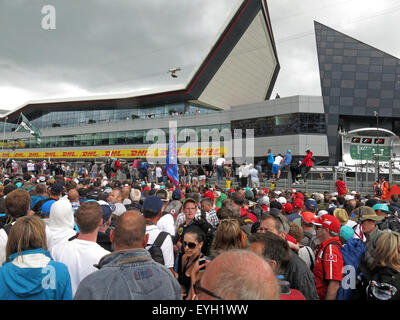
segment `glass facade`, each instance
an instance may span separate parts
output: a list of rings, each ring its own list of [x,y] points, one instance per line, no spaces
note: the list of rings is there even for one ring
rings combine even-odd
[[[65,136],[42,137],[40,145],[36,143],[35,139],[21,139],[25,144],[25,148],[44,148],[67,147],[97,146],[118,145],[152,144],[156,142],[148,134],[151,129],[144,130],[136,130],[116,132],[111,132],[87,134],[81,134]],[[199,143],[201,140],[201,130],[209,129],[208,130],[216,129],[220,131],[224,129],[230,129],[230,124],[221,124],[217,125],[201,126],[178,128],[177,135],[179,141],[181,141],[180,137],[184,137],[190,133],[188,131],[181,133],[182,131],[191,130],[192,135],[197,135]],[[164,128],[162,129],[156,129],[163,131],[165,135],[166,143],[169,141],[169,128]],[[189,141],[189,137],[186,137],[186,141]]]
[[[246,129],[254,129],[254,137],[261,137],[298,134],[326,134],[325,114],[301,113],[296,113],[294,114],[289,114],[272,116],[257,118],[232,121],[232,130],[239,129],[245,130]]]
[[[219,111],[189,103],[175,103],[143,108],[138,107],[130,109],[95,110],[69,111],[51,112],[43,115],[38,118],[32,120],[28,119],[35,126],[39,128],[65,127],[78,126],[90,124],[98,124],[122,121],[126,120],[162,118],[181,115],[201,113],[201,114],[208,113],[217,112]],[[6,131],[11,132],[17,125],[12,123],[6,123]],[[0,123],[0,131],[4,130],[4,123]]]

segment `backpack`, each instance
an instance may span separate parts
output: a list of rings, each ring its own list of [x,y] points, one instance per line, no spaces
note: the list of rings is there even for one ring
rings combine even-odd
[[[399,290],[400,278],[400,273],[388,267],[384,267],[378,274],[376,273],[369,282],[366,291],[367,300],[371,301],[392,300],[396,294]]]
[[[148,250],[152,258],[152,259],[161,264],[164,265],[164,260],[163,253],[161,249],[161,247],[164,241],[169,234],[168,232],[161,231],[159,234],[152,245],[151,246],[150,250],[149,248]]]
[[[335,300],[351,300],[352,296],[356,294],[357,288],[357,282],[359,273],[359,266],[361,261],[364,256],[366,249],[366,244],[359,239],[351,238],[346,243],[342,248],[339,243],[334,241],[330,243],[338,246],[343,258],[343,277]],[[322,260],[324,256],[325,251],[328,246],[326,246],[323,251]],[[324,280],[325,278],[325,269],[324,271]]]

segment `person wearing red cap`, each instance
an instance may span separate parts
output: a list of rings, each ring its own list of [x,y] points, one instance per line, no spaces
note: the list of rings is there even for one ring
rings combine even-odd
[[[316,258],[315,266],[313,271],[316,283],[317,292],[321,300],[335,300],[342,279],[343,265],[343,258],[338,245],[340,244],[339,237],[341,224],[338,219],[332,215],[326,214],[321,217],[315,222],[312,223],[316,226],[316,236],[321,242],[321,244],[318,252]],[[333,245],[333,242],[338,243]]]
[[[287,215],[287,219],[291,222],[293,222],[299,225],[300,227],[300,217],[301,219],[300,213],[302,212],[304,205],[303,199],[297,198],[293,201],[293,209],[291,214]]]
[[[293,213],[293,207],[291,203],[287,202],[287,203],[282,205],[283,207],[284,212],[287,216],[288,215]]]

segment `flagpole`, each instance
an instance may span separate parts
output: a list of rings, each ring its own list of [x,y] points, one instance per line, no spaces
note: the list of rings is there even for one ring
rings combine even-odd
[[[21,117],[21,113],[22,114],[21,112],[16,123],[16,125],[13,132],[12,133],[12,140],[15,140],[15,130],[17,130],[19,121],[20,121]],[[12,158],[14,158],[15,154],[15,149],[14,149]]]
[[[1,162],[3,158],[4,143],[5,139],[5,133],[6,125],[8,118],[7,116],[5,119],[3,131],[3,140],[2,144],[1,157]]]

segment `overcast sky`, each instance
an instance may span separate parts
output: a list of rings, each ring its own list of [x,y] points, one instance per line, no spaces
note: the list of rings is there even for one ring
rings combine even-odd
[[[190,78],[208,51],[226,22],[237,8],[242,0],[81,0],[0,0],[0,109],[14,109],[31,100],[76,97],[114,93],[124,93],[155,89],[161,86],[168,86],[172,89],[184,85]],[[315,20],[395,56],[400,58],[400,2],[396,0],[267,0],[281,68],[272,97],[278,92],[281,97],[300,94],[321,95],[313,21]],[[49,3],[56,9],[56,30],[46,30],[42,29],[42,20],[47,16],[40,11]],[[182,67],[178,80],[168,76],[168,68]]]

